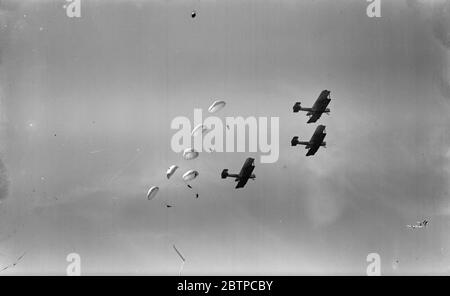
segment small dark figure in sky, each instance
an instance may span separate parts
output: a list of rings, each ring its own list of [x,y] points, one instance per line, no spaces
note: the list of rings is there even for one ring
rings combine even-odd
[[[0,270],[0,272],[1,272],[10,268],[12,268],[16,266],[19,262],[24,257],[26,253],[24,253],[19,257],[18,257],[16,261],[10,265],[7,266]]]
[[[191,13],[191,17],[194,18],[195,18],[197,13],[194,9]]]

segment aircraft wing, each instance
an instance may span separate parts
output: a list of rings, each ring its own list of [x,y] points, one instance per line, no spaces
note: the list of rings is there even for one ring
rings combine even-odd
[[[322,97],[324,98],[320,98],[314,105],[313,110],[316,111],[321,112],[325,112],[325,111],[331,100],[332,99],[330,99],[326,97]]]
[[[250,177],[255,167],[254,165],[250,165],[252,166],[245,167],[245,169],[242,175],[240,176],[239,181],[235,188],[243,188],[246,184]]]
[[[240,180],[239,178],[239,181],[235,188],[237,189],[238,188],[243,188],[246,184],[248,180],[248,178],[244,179],[245,178],[241,178]]]
[[[329,97],[330,92],[326,90],[324,90],[319,96],[319,97],[314,104],[312,108],[312,115],[309,120],[308,123],[313,123],[317,121],[325,111],[331,100]]]
[[[310,156],[315,154],[318,150],[320,146],[321,145],[314,145],[316,146],[312,146],[308,151],[306,155],[306,156]]]
[[[310,143],[314,143],[319,142],[319,144],[322,143],[322,142],[326,135],[325,130],[326,127],[323,125],[319,125],[314,132],[310,140]]]
[[[306,156],[314,155],[318,150],[322,144],[324,139],[326,135],[325,130],[325,126],[321,125],[319,125],[316,129],[310,141],[310,148]]]
[[[330,92],[326,90],[325,90],[323,91],[322,91],[318,98],[312,107],[313,111],[322,112],[324,112],[329,103],[330,103],[331,99],[329,98]]]
[[[313,123],[317,121],[321,116],[322,114],[322,112],[313,112],[312,117],[311,115],[307,123]]]

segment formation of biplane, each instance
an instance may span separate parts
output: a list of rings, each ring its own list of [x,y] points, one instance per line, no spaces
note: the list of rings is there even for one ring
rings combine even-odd
[[[328,90],[323,90],[311,108],[303,108],[300,102],[296,102],[293,107],[293,112],[297,113],[300,111],[308,112],[305,114],[310,117],[307,123],[314,123],[320,118],[323,113],[329,114],[331,109],[327,108],[331,100],[330,96],[331,92]],[[306,150],[308,149],[306,156],[312,156],[317,152],[320,147],[326,147],[326,143],[324,140],[326,134],[324,125],[318,125],[314,133],[309,141],[299,141],[299,136],[294,136],[291,142],[291,146],[304,145]]]
[[[330,96],[331,92],[328,90],[323,90],[311,108],[303,108],[300,102],[296,102],[293,107],[293,112],[296,113],[303,110],[309,118],[308,123],[315,123],[320,118],[323,113],[329,114],[330,110],[328,106],[331,100]],[[311,156],[315,154],[320,147],[326,147],[326,143],[324,140],[326,134],[324,125],[319,125],[309,141],[300,141],[298,136],[293,137],[291,141],[291,146],[304,145],[306,150],[308,149],[306,156]],[[247,158],[238,174],[229,174],[228,169],[224,169],[221,174],[221,178],[224,179],[228,177],[233,178],[238,182],[235,188],[243,188],[249,179],[255,179],[255,175],[252,173],[255,167],[253,158]]]
[[[329,115],[330,113],[328,106],[331,101],[331,91],[327,90],[323,90],[311,107],[302,107],[301,102],[295,102],[293,109],[293,113],[305,112],[309,118],[306,124],[314,123],[318,121],[324,113]],[[310,139],[306,140],[299,136],[294,136],[291,141],[291,146],[294,147],[298,145],[303,146],[308,150],[305,156],[312,156],[316,154],[320,147],[326,148],[326,143],[324,140],[326,136],[325,125],[319,124]],[[255,180],[256,177],[254,173],[255,165],[255,159],[251,157],[247,157],[238,173],[230,173],[228,169],[223,169],[220,175],[222,179],[231,178],[237,183],[234,189],[244,188],[249,180]],[[194,170],[188,170],[182,177],[188,188],[193,189],[189,182],[195,179],[200,174]],[[188,148],[183,151],[183,159],[188,160],[197,158],[200,154],[192,148]],[[221,109],[226,105],[225,101],[216,100],[207,110],[211,113],[215,113]],[[424,228],[428,225],[428,220],[420,221],[413,225],[406,225],[411,229],[419,229]],[[168,180],[173,175],[178,168],[178,165],[171,165],[166,174]],[[154,185],[149,191],[147,195],[148,199],[152,199],[160,188]],[[205,132],[206,128],[202,125],[198,125],[192,132],[193,137],[197,134]],[[174,246],[174,248],[184,265],[185,259],[178,249]],[[171,205],[166,205],[167,208],[171,208]],[[197,192],[196,199],[199,196]]]

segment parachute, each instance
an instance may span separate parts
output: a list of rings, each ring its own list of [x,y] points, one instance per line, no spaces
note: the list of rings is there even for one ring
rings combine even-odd
[[[173,165],[171,166],[170,166],[166,173],[166,174],[168,180],[175,172],[178,168],[178,166],[177,165]]]
[[[200,124],[196,126],[193,130],[191,134],[192,136],[196,136],[200,134],[200,133],[202,134],[206,132],[207,131],[208,131],[207,127],[205,126],[206,125]]]
[[[184,262],[186,261],[184,257],[179,251],[176,247],[177,246],[173,245],[173,248],[183,262]]]
[[[147,196],[148,200],[152,200],[156,195],[159,190],[159,187],[155,186],[152,186],[148,191]]]
[[[188,148],[183,151],[183,158],[187,160],[191,160],[197,158],[199,154],[199,153],[192,148]]]
[[[209,112],[212,113],[218,112],[220,110],[226,105],[225,101],[219,100],[217,100],[213,102],[213,103],[208,109]]]
[[[200,174],[196,171],[194,170],[190,170],[188,171],[184,174],[183,175],[182,177],[185,182],[191,181],[192,180],[196,178]]]
[[[179,250],[178,250],[174,244],[173,243],[173,248],[178,255],[182,261],[182,262],[179,273],[181,276],[181,271],[182,271],[186,260]]]

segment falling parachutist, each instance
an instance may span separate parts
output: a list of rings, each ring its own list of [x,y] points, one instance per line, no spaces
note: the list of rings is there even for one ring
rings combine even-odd
[[[176,252],[179,256],[184,263],[186,261],[184,257],[182,255],[178,250],[174,244],[173,247]]]
[[[174,244],[173,247],[176,252],[179,256],[181,258],[182,262],[181,267],[180,265],[179,275],[181,275],[181,273],[184,267],[185,262],[185,258],[182,255],[178,250]]]
[[[189,184],[187,184],[188,188],[193,189],[193,187]],[[196,198],[200,197],[199,196],[199,193],[196,193]]]

